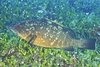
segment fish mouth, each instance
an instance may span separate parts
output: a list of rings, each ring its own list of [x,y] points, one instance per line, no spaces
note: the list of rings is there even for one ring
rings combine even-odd
[[[24,39],[26,39],[27,33],[24,31],[23,30],[19,25],[15,25],[18,23],[13,23],[9,25],[8,24],[8,29],[9,29],[14,33],[17,35],[18,35]]]
[[[20,33],[13,28],[14,27],[9,27],[9,28],[13,33],[18,34]]]
[[[20,34],[19,33],[15,28],[16,23],[12,23],[10,24],[6,27],[16,34]]]
[[[12,23],[8,25],[7,28],[11,30],[12,32],[13,30],[13,28],[15,23]]]

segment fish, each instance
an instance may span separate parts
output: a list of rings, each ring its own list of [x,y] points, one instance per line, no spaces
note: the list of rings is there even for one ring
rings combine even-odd
[[[79,48],[93,50],[95,50],[95,45],[96,39],[94,38],[76,38],[76,36],[73,30],[69,28],[68,28],[61,24],[55,21],[51,20],[47,18],[31,18],[33,19],[29,19],[14,23],[13,23],[9,25],[9,29],[20,37],[25,40],[29,43],[31,43],[35,45],[47,48],[52,48],[65,49],[69,51],[73,51],[74,49],[73,47],[75,46]]]

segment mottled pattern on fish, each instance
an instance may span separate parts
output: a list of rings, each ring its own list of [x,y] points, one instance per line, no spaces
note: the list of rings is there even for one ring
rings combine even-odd
[[[80,40],[75,39],[75,37],[73,31],[69,29],[64,27],[61,25],[61,26],[53,22],[46,19],[32,19],[34,20],[29,20],[23,21],[19,23],[18,23],[11,27],[11,30],[17,34],[24,39],[28,41],[29,40],[30,40],[32,34],[35,36],[31,42],[32,43],[34,43],[36,45],[45,47],[49,47],[62,48],[73,46],[76,46],[81,47],[81,46],[85,41],[86,40],[78,39]]]

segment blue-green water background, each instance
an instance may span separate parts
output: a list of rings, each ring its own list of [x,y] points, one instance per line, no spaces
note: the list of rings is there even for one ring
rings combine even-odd
[[[49,49],[44,49],[40,47],[37,47],[33,48],[29,47],[27,43],[16,35],[12,32],[6,27],[10,24],[13,23],[26,19],[34,17],[42,18],[46,18],[47,17],[52,20],[55,20],[60,23],[69,28],[73,29],[75,33],[78,38],[87,37],[91,37],[95,38],[92,33],[94,30],[93,31],[94,26],[99,26],[100,24],[100,0],[0,0],[0,57],[1,59],[0,64],[3,65],[13,67],[15,66],[20,67],[21,65],[25,67],[29,66],[32,67],[39,67],[39,65],[42,67],[62,67],[62,66],[58,64],[64,63],[65,65],[69,65],[67,64],[77,67],[82,67],[82,65],[86,67],[99,67],[100,65],[100,53],[99,55],[100,50],[99,41],[96,45],[96,51],[91,51],[87,50],[83,52],[79,51],[81,50],[76,50],[76,55],[75,53],[65,52],[63,50]],[[75,62],[72,61],[73,56],[75,56],[78,60]],[[13,50],[16,52],[14,53],[8,54],[7,52],[11,51]],[[37,55],[38,59],[32,60],[32,58],[36,57]],[[24,49],[27,47],[28,47],[28,49]],[[99,35],[98,38],[100,37]],[[39,61],[40,58],[40,62]],[[37,63],[38,61],[39,63]],[[18,51],[15,51],[16,50]],[[17,55],[19,56],[16,56]],[[20,59],[21,58],[23,59]]]

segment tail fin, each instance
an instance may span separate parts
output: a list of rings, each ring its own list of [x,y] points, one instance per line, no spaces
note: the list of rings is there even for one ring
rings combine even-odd
[[[83,49],[86,49],[95,50],[95,45],[96,39],[92,38],[90,39],[83,39],[86,41],[82,44],[81,48]]]

